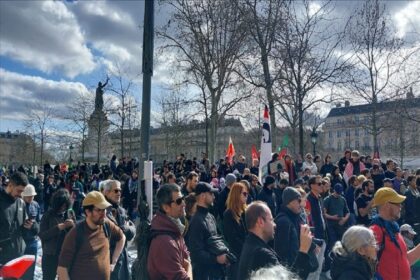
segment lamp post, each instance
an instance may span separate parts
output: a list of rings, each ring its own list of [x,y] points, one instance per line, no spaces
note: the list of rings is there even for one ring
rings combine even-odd
[[[70,153],[70,159],[69,160],[71,164],[72,161],[72,151],[74,148],[71,143],[69,147]]]
[[[313,145],[313,155],[315,158],[316,152],[316,145],[317,141],[318,133],[317,133],[315,128],[313,128],[313,132],[312,130],[310,137],[311,135],[311,141]]]

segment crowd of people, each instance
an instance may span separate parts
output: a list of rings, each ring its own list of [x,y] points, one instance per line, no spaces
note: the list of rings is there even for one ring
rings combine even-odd
[[[281,157],[275,153],[267,166],[267,173],[260,177],[258,159],[249,164],[242,155],[235,159],[226,158],[212,164],[204,153],[201,159],[188,159],[182,154],[173,161],[165,161],[154,170],[153,183],[153,217],[149,225],[144,210],[145,197],[144,182],[139,174],[137,160],[112,157],[107,165],[102,166],[85,164],[51,166],[48,162],[34,174],[22,166],[17,169],[2,170],[2,186],[0,194],[0,265],[24,254],[37,255],[39,239],[42,247],[42,267],[43,279],[93,279],[320,279],[420,279],[420,250],[418,233],[420,229],[420,169],[416,171],[403,170],[391,159],[383,162],[379,159],[360,155],[358,151],[345,151],[343,158],[334,159],[328,154],[323,158],[319,155],[306,154],[303,161],[288,155]],[[127,248],[128,241],[137,241],[139,271],[132,273]],[[26,279],[33,279],[33,268],[25,274]]]

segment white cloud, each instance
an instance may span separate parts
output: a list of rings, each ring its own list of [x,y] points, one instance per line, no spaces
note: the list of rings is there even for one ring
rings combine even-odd
[[[67,107],[74,99],[79,94],[92,94],[83,84],[76,82],[58,81],[48,80],[40,77],[30,76],[8,71],[0,67],[0,95],[0,110],[2,120],[24,120],[27,115],[27,111],[38,103],[46,104],[53,107],[56,111],[62,114],[68,111]]]
[[[395,21],[397,26],[397,34],[400,38],[404,37],[407,33],[408,32],[414,28],[415,30],[416,28],[419,33],[420,25],[420,16],[419,18],[420,10],[420,2],[418,1],[413,1],[408,4],[403,8],[397,12],[395,13],[394,18]]]
[[[57,73],[72,78],[80,74],[84,74],[89,73],[95,69],[95,64],[93,56],[86,44],[83,34],[73,14],[62,2],[56,1],[27,1],[23,2],[15,1],[0,1],[0,31],[1,37],[0,54],[22,63],[26,66],[40,70],[46,73]]]

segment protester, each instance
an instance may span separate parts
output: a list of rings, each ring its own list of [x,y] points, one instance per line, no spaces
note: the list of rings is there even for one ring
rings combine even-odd
[[[332,158],[330,154],[327,154],[324,159],[324,164],[321,166],[319,174],[323,177],[327,176],[327,174],[332,174],[333,169],[334,165],[332,162]]]
[[[372,218],[376,213],[376,208],[372,207],[373,203],[374,185],[372,180],[367,180],[362,183],[362,194],[356,199],[357,211],[357,220],[358,224],[362,224],[368,227],[371,223]]]
[[[226,209],[226,201],[229,194],[230,190],[235,182],[237,181],[236,176],[232,173],[230,173],[226,175],[225,182],[226,186],[219,194],[217,198],[217,211],[220,218],[223,219],[223,216]]]
[[[333,280],[345,280],[350,279],[365,280],[370,280],[373,278],[376,268],[376,241],[372,230],[362,226],[352,226],[344,233],[341,243],[340,241],[336,243],[332,251],[332,256],[333,260],[331,268],[331,276]]]
[[[121,193],[122,191],[120,182],[116,180],[106,180],[102,182],[104,189],[104,193],[106,200],[112,205],[106,209],[106,214],[107,218],[120,228],[123,232],[126,238],[127,242],[133,240],[135,233],[135,225],[130,220],[124,208],[120,206],[121,198]],[[120,279],[130,279],[129,261],[128,257],[127,248],[127,243],[125,243],[124,247],[116,264],[111,274],[111,279],[117,280]],[[113,255],[116,244],[111,242],[110,247],[111,247],[110,254]]]
[[[305,161],[303,162],[302,169],[304,170],[309,169],[312,175],[314,175],[318,174],[318,169],[316,165],[313,161],[312,159],[312,155],[309,153],[307,153],[305,157]]]
[[[28,184],[27,176],[23,172],[15,171],[10,177],[6,189],[0,189],[0,264],[4,264],[13,259],[22,256],[25,250],[25,244],[23,236],[31,232],[36,225],[34,221],[28,218],[28,216],[25,210],[25,202],[21,199],[21,195]]]
[[[257,196],[257,200],[259,200],[265,202],[270,209],[273,217],[274,216],[275,216],[277,212],[277,202],[276,193],[274,192],[274,188],[276,188],[276,181],[275,177],[271,176],[266,176],[265,179],[263,187],[259,194]]]
[[[198,280],[203,279],[208,280],[224,278],[224,267],[229,264],[227,254],[229,250],[225,247],[223,242],[216,242],[221,240],[221,238],[217,231],[216,221],[214,216],[209,211],[209,209],[213,204],[215,198],[214,194],[218,190],[213,188],[207,183],[203,182],[199,182],[196,187],[195,191],[197,199],[197,211],[191,220],[189,231],[189,249],[191,254],[191,258],[193,270],[193,279]]]
[[[82,204],[84,213],[86,216],[86,220],[72,229],[66,236],[61,251],[58,264],[57,273],[60,280],[77,279],[85,280],[100,279],[109,280],[111,274],[124,247],[125,241],[125,236],[120,228],[113,223],[106,220],[105,210],[111,206],[100,192],[92,191],[87,195]],[[110,254],[110,242],[116,241],[116,245],[112,257]],[[78,234],[81,238],[80,244],[77,238]]]
[[[131,174],[131,177],[125,182],[124,187],[121,194],[122,202],[123,207],[126,209],[131,220],[134,220],[136,217],[136,213],[137,199],[139,184],[138,172],[137,170],[133,170]]]
[[[400,229],[396,221],[400,219],[401,211],[401,204],[405,201],[405,196],[400,195],[391,188],[383,187],[376,192],[373,200],[374,206],[378,206],[378,216],[373,218],[371,228],[375,235],[377,245],[379,249],[378,254],[378,273],[384,280],[405,279],[411,279],[410,265],[412,264],[420,258],[420,245],[407,252],[407,248],[403,238],[400,233]]]
[[[411,175],[407,177],[408,188],[406,192],[405,191],[406,200],[404,201],[405,211],[405,222],[413,226],[417,225],[419,228],[420,220],[420,193],[418,189],[419,186],[417,186],[416,181],[416,177],[415,175]]]
[[[238,279],[249,279],[252,272],[264,267],[269,267],[279,265],[279,260],[277,255],[273,249],[268,244],[268,242],[274,239],[275,229],[275,224],[271,212],[266,203],[257,200],[249,205],[245,213],[245,218],[249,233],[245,240],[240,259],[239,266],[239,272]],[[307,253],[311,245],[312,239],[310,231],[308,226],[305,225],[300,228],[300,237],[301,243],[299,252],[295,261],[291,268],[302,278],[305,279],[309,272],[309,257]]]
[[[55,280],[57,272],[58,260],[64,238],[67,233],[75,224],[75,215],[72,217],[70,209],[71,204],[70,195],[66,189],[58,189],[53,195],[50,200],[50,207],[48,211],[44,213],[41,220],[39,236],[42,242],[42,268],[43,280]]]
[[[37,257],[38,249],[38,241],[37,236],[39,232],[39,226],[41,215],[41,209],[38,203],[33,199],[37,194],[33,185],[29,184],[25,187],[23,194],[22,192],[22,197],[25,202],[28,219],[30,219],[34,224],[31,231],[26,232],[23,237],[25,241],[26,247],[24,253],[26,255],[35,255],[35,263],[31,267],[25,274],[24,279],[33,279],[35,270],[35,265]]]
[[[226,202],[227,208],[224,213],[223,224],[223,234],[230,250],[234,254],[239,258],[241,254],[242,248],[247,232],[245,221],[245,211],[249,194],[248,188],[242,183],[234,183],[230,191]],[[238,261],[228,267],[228,279],[237,279]]]
[[[150,279],[183,279],[188,280],[192,279],[192,268],[188,250],[183,237],[185,226],[181,223],[180,218],[184,217],[185,213],[185,203],[179,187],[175,184],[165,184],[159,188],[156,197],[159,210],[152,220],[151,229],[155,236],[152,240],[150,245],[147,266]]]

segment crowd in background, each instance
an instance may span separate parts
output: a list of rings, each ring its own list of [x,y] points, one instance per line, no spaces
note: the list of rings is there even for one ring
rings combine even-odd
[[[187,159],[182,153],[173,161],[165,161],[155,168],[153,177],[154,213],[152,228],[167,225],[167,217],[171,217],[169,229],[179,234],[172,238],[186,244],[182,254],[187,264],[171,270],[171,263],[165,264],[165,260],[152,242],[149,253],[148,272],[152,279],[162,279],[164,275],[183,275],[179,279],[225,279],[245,279],[251,277],[251,272],[260,268],[282,265],[302,279],[350,279],[340,277],[347,272],[349,264],[354,264],[352,269],[371,280],[374,273],[385,269],[386,265],[379,255],[358,250],[369,243],[382,244],[373,234],[381,228],[394,233],[400,233],[404,240],[405,247],[400,246],[394,235],[390,234],[390,239],[399,249],[412,250],[419,242],[418,233],[420,229],[420,171],[403,170],[391,159],[385,161],[367,156],[360,155],[358,151],[345,151],[342,158],[334,159],[328,153],[324,156],[307,154],[302,161],[287,154],[281,158],[275,153],[268,164],[265,176],[260,179],[258,159],[248,163],[243,155],[233,159],[227,158],[212,164],[204,153],[201,158]],[[54,279],[59,261],[61,247],[67,234],[77,221],[95,217],[86,206],[87,196],[102,193],[110,208],[116,209],[117,214],[110,212],[128,241],[134,237],[133,223],[140,216],[138,199],[144,200],[144,193],[138,193],[144,185],[136,160],[113,156],[107,164],[101,166],[81,163],[70,165],[64,164],[52,166],[48,162],[34,174],[23,166],[1,170],[2,191],[7,190],[9,183],[26,185],[22,176],[13,179],[13,174],[27,175],[29,185],[21,195],[26,206],[26,218],[21,222],[26,230],[22,237],[26,244],[25,254],[37,254],[37,238],[42,241],[43,254],[42,264],[44,279]],[[393,218],[392,223],[382,219],[379,211],[388,211],[384,203],[397,205],[401,214]],[[260,264],[252,263],[249,258],[259,241],[272,258],[262,254],[260,260],[267,260]],[[113,279],[129,279],[127,255],[122,262],[125,272]],[[365,258],[360,260],[347,258],[356,251]],[[418,266],[413,265],[410,272],[413,277],[418,274]],[[270,220],[272,225],[261,222],[258,215]],[[9,256],[3,255],[0,263],[10,260]],[[397,279],[389,276],[382,275],[383,279]],[[153,264],[153,258],[159,258],[159,263]],[[56,235],[50,230],[57,226]],[[93,202],[101,204],[101,197]],[[379,225],[379,229],[369,227]]]

